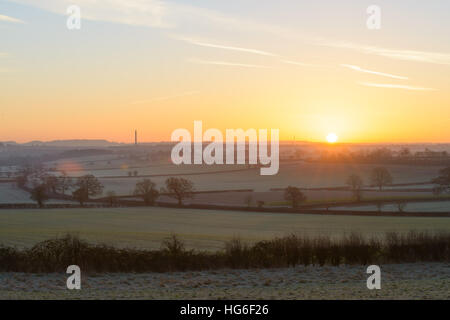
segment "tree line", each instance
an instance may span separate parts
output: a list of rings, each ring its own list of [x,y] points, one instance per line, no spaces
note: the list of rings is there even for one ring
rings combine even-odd
[[[393,177],[387,168],[383,167],[376,167],[372,169],[369,178],[369,182],[371,186],[376,186],[380,192],[383,188],[393,184]],[[432,189],[433,194],[437,196],[445,193],[450,194],[450,166],[439,171],[439,176],[433,179],[430,183],[435,185]],[[364,184],[363,179],[359,174],[353,173],[348,176],[345,182],[352,194],[353,199],[357,202],[361,201],[363,197],[363,192]],[[284,192],[284,199],[290,202],[293,208],[298,208],[300,204],[306,202],[307,198],[300,188],[292,186],[288,186]],[[403,200],[397,203],[398,210],[401,212],[405,209],[406,204]],[[382,203],[378,201],[377,205],[379,212],[381,209]]]
[[[36,201],[39,207],[43,207],[45,202],[49,200],[52,196],[66,196],[67,191],[71,191],[71,197],[67,195],[67,199],[72,199],[78,201],[82,206],[92,198],[103,194],[104,186],[95,176],[90,174],[79,177],[75,179],[64,173],[61,176],[43,175],[38,178],[34,178],[30,181],[26,178],[18,179],[18,185],[21,187],[26,187],[27,182],[31,182],[32,186],[30,190],[32,200]],[[145,179],[141,180],[136,183],[133,195],[142,199],[145,204],[150,206],[155,204],[156,200],[163,194],[168,196],[177,200],[178,205],[183,205],[183,200],[194,197],[194,185],[192,181],[183,178],[171,177],[165,180],[165,186],[158,190],[155,183],[149,179]],[[112,206],[117,203],[117,194],[113,191],[106,192],[106,201]]]
[[[39,207],[43,207],[45,202],[49,200],[52,196],[60,195],[65,196],[67,192],[71,191],[71,197],[67,198],[78,201],[82,206],[93,197],[103,194],[104,185],[93,175],[85,175],[75,179],[69,176],[64,172],[59,176],[50,175],[38,170],[25,169],[17,179],[17,183],[19,187],[26,187],[27,183],[31,182],[32,186],[30,191],[32,200],[36,201]],[[155,183],[149,179],[144,179],[137,182],[134,190],[133,195],[142,199],[145,205],[149,206],[154,205],[158,198],[163,194],[175,199],[180,207],[184,200],[189,198],[193,198],[195,189],[193,182],[187,179],[176,177],[171,177],[165,180],[165,186],[158,190]],[[369,182],[371,186],[377,187],[379,191],[393,183],[393,179],[392,175],[386,167],[376,167],[372,169],[369,178]],[[433,194],[440,195],[445,193],[450,194],[450,166],[439,171],[439,175],[430,182],[435,185],[432,189]],[[363,197],[364,182],[362,177],[356,173],[352,173],[347,178],[345,182],[352,194],[352,198],[357,202],[361,201]],[[302,192],[300,188],[293,186],[288,186],[284,192],[284,199],[289,202],[293,208],[297,208],[303,203],[307,201],[307,196]],[[117,194],[113,191],[106,192],[106,201],[112,206],[117,203]],[[406,205],[405,201],[401,201],[397,203],[399,211],[403,211]],[[251,194],[245,200],[249,207],[252,201]],[[262,201],[258,201],[258,207],[262,207],[265,203]],[[381,211],[382,203],[380,201],[377,205]]]

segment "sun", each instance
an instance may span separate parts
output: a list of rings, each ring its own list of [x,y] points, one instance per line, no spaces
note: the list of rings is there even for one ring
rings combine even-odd
[[[327,142],[330,143],[336,143],[338,140],[338,136],[334,133],[329,133],[326,138]]]

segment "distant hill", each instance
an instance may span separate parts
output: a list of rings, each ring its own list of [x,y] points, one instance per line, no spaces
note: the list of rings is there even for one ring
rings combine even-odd
[[[14,141],[0,141],[0,144],[5,145],[15,145],[18,144]]]
[[[33,141],[22,144],[22,145],[27,146],[38,146],[61,147],[101,147],[118,146],[123,144],[108,141],[106,140],[84,140],[78,139],[80,140],[56,140],[44,142],[42,141]]]

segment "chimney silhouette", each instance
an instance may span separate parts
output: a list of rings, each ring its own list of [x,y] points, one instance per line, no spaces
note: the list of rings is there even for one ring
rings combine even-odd
[[[137,145],[137,130],[135,130],[135,145]]]

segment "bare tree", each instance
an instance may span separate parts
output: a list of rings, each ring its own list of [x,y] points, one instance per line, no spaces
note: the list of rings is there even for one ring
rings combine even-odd
[[[433,192],[437,195],[444,193],[450,193],[450,166],[439,171],[439,176],[431,181],[434,185],[435,183],[435,187],[433,188]]]
[[[362,198],[362,193],[363,181],[359,175],[355,174],[351,174],[347,179],[346,183],[349,186],[356,201],[360,201]]]
[[[193,183],[189,180],[183,178],[179,178],[173,177],[174,178],[169,178],[165,181],[166,187],[162,189],[162,193],[168,193],[168,196],[177,199],[179,205],[181,206],[184,199],[189,198],[193,198],[194,196],[193,191],[194,193],[194,188]]]
[[[156,184],[149,179],[144,179],[142,180],[137,182],[135,187],[134,194],[135,195],[142,197],[146,205],[154,205],[155,201],[159,197],[159,193],[157,189],[155,188]]]
[[[90,196],[94,196],[102,194],[103,190],[103,186],[95,176],[91,175],[84,175],[86,176],[79,177],[74,185],[77,189],[72,192],[73,197],[83,206],[86,201],[88,201]]]
[[[72,192],[72,194],[73,198],[79,202],[81,206],[83,206],[85,202],[89,200],[89,197],[86,189],[82,187],[81,187]]]
[[[384,167],[376,167],[372,170],[370,178],[371,182],[374,186],[378,187],[380,191],[382,190],[383,186],[389,185],[393,183],[393,179],[389,171]]]
[[[56,193],[58,188],[59,188],[59,181],[57,177],[52,175],[44,175],[42,179],[49,193]]]
[[[27,184],[28,180],[28,176],[24,175],[19,175],[16,179],[17,186],[20,188],[25,187]]]
[[[117,196],[115,192],[113,191],[108,191],[106,194],[106,198],[108,202],[111,207],[115,205],[116,205],[117,201]]]
[[[291,186],[289,186],[285,189],[284,198],[284,199],[290,201],[292,205],[293,208],[298,208],[300,203],[305,202],[307,198],[304,194],[299,188]]]
[[[44,202],[48,200],[49,199],[47,193],[47,187],[45,184],[41,184],[36,186],[31,190],[31,197],[30,197],[32,200],[37,202],[40,208],[41,208],[44,206]]]
[[[407,207],[407,203],[403,201],[399,201],[397,204],[398,211],[400,212],[404,212],[405,208]]]
[[[66,172],[64,170],[59,178],[59,182],[58,189],[64,196],[65,194],[65,192],[73,187],[74,184],[72,178],[68,176]]]
[[[96,177],[92,175],[84,175],[86,176],[79,177],[76,182],[75,185],[79,190],[81,189],[82,190],[87,194],[88,198],[91,196],[101,195],[104,187]]]

